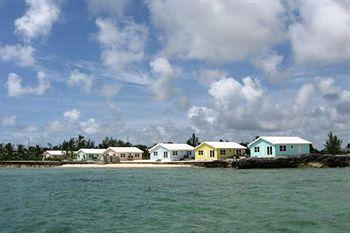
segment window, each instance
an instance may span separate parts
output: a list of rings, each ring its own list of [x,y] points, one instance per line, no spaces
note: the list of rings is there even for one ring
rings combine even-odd
[[[210,150],[210,157],[215,157],[215,151],[214,150]]]
[[[199,150],[198,153],[198,155],[203,155],[203,150]]]
[[[123,153],[122,152],[121,157],[125,157],[125,154]]]
[[[153,154],[154,156],[158,156],[158,152],[156,151],[154,151]]]
[[[191,156],[189,155],[191,155],[191,151],[187,151],[187,155]]]
[[[139,157],[139,154],[137,153],[135,153],[135,157]]]
[[[260,148],[258,147],[254,147],[254,152],[260,152]]]
[[[226,150],[225,149],[221,149],[220,152],[221,155],[226,155]]]
[[[178,151],[173,151],[173,155],[176,156],[178,155]]]
[[[294,149],[294,145],[291,145],[290,148],[293,149]]]
[[[280,145],[280,146],[279,150],[282,151],[286,151],[286,145]]]
[[[166,151],[164,151],[164,158],[168,158],[168,152]]]
[[[239,148],[237,151],[236,149],[236,154],[239,155],[241,155],[241,150]]]

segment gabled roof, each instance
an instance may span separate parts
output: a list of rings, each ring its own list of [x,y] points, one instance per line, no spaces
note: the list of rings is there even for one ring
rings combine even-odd
[[[105,150],[105,151],[110,150],[111,150],[117,153],[143,153],[143,151],[136,147],[110,147]]]
[[[78,150],[78,152],[80,151],[86,154],[103,154],[103,152],[107,149],[83,149],[85,148]]]
[[[312,142],[306,140],[299,137],[293,136],[262,136],[252,141],[254,142],[249,143],[248,147],[255,143],[257,141],[261,139],[266,141],[272,144],[272,145],[279,144],[312,144]]]
[[[60,156],[64,155],[65,152],[62,150],[48,150],[43,153],[47,153],[53,156]]]
[[[205,141],[196,147],[196,148],[202,145],[202,144],[206,144],[214,148],[219,149],[245,149],[247,148],[235,142],[219,142],[209,141]]]
[[[154,150],[158,147],[162,147],[168,150],[194,150],[194,147],[191,146],[187,144],[168,143],[159,143],[157,144],[151,148],[150,147],[149,151],[153,151]]]

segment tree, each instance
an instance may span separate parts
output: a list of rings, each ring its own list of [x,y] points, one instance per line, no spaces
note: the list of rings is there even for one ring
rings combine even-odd
[[[195,147],[199,145],[200,144],[199,139],[195,134],[194,132],[191,137],[187,140],[187,144],[192,146]]]
[[[333,154],[338,154],[342,152],[341,148],[342,140],[340,139],[330,131],[328,135],[328,139],[326,140],[325,149],[326,153]]]

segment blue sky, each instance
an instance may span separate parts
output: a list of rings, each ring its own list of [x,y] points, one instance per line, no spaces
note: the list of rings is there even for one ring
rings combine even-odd
[[[159,141],[183,142],[195,131],[202,140],[224,140],[250,141],[257,135],[295,135],[313,141],[316,146],[322,147],[328,131],[332,130],[342,138],[345,144],[350,143],[350,76],[350,5],[345,1],[260,1],[254,2],[230,1],[106,1],[52,1],[48,0],[32,1],[13,0],[0,2],[0,107],[0,142],[26,143],[30,139],[33,144],[57,143],[66,138],[81,134],[96,140],[109,136],[149,145]]]

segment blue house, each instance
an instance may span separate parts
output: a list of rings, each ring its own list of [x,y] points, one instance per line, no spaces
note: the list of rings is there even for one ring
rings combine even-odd
[[[299,137],[274,136],[263,136],[258,138],[249,144],[248,147],[250,150],[251,157],[264,157],[287,156],[293,156],[309,154],[310,152],[310,146],[312,142],[303,139]]]

